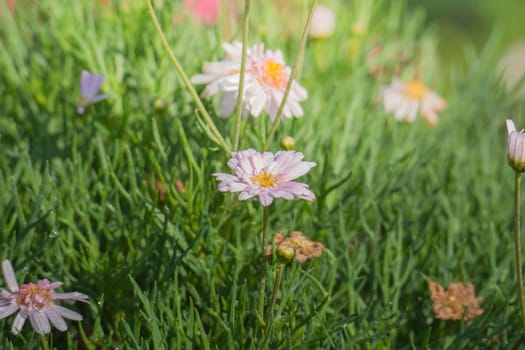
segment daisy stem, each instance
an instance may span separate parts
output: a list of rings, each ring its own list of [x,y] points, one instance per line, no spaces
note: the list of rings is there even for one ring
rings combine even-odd
[[[273,310],[275,306],[278,292],[279,290],[282,279],[285,266],[285,264],[281,263],[279,263],[277,270],[277,272],[274,283],[274,287],[273,289],[271,302],[269,306],[267,315],[265,321],[265,327],[263,333],[263,337],[265,337],[266,336],[270,326],[270,324],[272,317]]]
[[[249,15],[251,4],[251,0],[245,0],[245,5],[243,21],[242,44],[242,53],[241,66],[240,73],[238,94],[236,107],[235,114],[234,145],[233,149],[237,150],[239,146],[240,132],[241,130],[243,95],[245,79],[246,65],[246,57],[248,41],[249,25]]]
[[[167,53],[181,79],[194,100],[198,108],[211,133],[215,137],[214,141],[218,143],[229,156],[231,151],[221,134],[213,122],[196,91],[188,78],[179,62],[172,51],[160,25],[152,5],[151,0],[146,0],[150,16],[152,20],[156,30]]]
[[[523,289],[523,285],[521,261],[521,250],[520,227],[520,201],[521,173],[516,170],[515,179],[515,230],[516,264],[516,269],[518,281],[519,293],[521,310],[522,318],[522,326],[525,333],[525,298]]]
[[[44,335],[40,335],[40,337],[42,345],[42,349],[47,350],[49,350],[49,345],[47,337]]]
[[[318,0],[313,0],[310,10],[302,35],[299,46],[286,88],[284,92],[282,100],[277,113],[272,123],[270,131],[266,139],[264,146],[263,151],[267,150],[272,139],[276,131],[278,125],[282,116],[286,102],[292,86],[293,81],[297,75],[303,59],[306,43],[308,37],[308,33],[315,8],[317,5]]]
[[[258,316],[263,324],[264,322],[263,320],[264,314],[265,292],[266,288],[266,269],[265,248],[266,240],[267,242],[269,223],[269,206],[263,206],[263,217],[262,240],[262,253],[261,258],[263,266],[261,274],[261,278],[259,286],[258,312]]]

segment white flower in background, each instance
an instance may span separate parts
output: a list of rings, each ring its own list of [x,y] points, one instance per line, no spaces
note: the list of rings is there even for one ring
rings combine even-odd
[[[394,78],[391,84],[383,87],[382,92],[383,103],[386,111],[394,113],[396,120],[403,121],[413,122],[419,114],[424,119],[432,126],[436,125],[438,121],[438,115],[446,106],[446,101],[437,94],[423,85],[419,80],[412,80],[407,82],[403,82],[398,79]]]
[[[315,9],[313,15],[310,27],[309,34],[310,37],[316,39],[324,39],[329,37],[333,34],[335,30],[336,20],[334,11],[327,7],[321,5],[317,5]]]
[[[247,49],[246,70],[243,97],[243,113],[246,117],[249,114],[255,117],[259,116],[263,111],[269,114],[272,120],[275,118],[284,94],[290,76],[291,70],[285,63],[282,51],[265,50],[263,43]],[[204,68],[204,73],[193,76],[190,80],[196,84],[208,84],[202,93],[203,97],[215,95],[219,91],[223,93],[220,110],[222,116],[227,117],[231,115],[235,109],[238,93],[242,52],[242,43],[236,42],[232,44],[226,43],[222,45],[227,53],[227,57],[221,61],[205,63]],[[307,91],[294,80],[283,111],[284,117],[302,117],[304,113],[300,103],[308,97]]]

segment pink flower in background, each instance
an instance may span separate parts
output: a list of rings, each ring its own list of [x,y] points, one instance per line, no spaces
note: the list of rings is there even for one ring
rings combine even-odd
[[[245,116],[250,115],[257,117],[264,111],[269,114],[272,120],[275,118],[283,97],[292,70],[285,63],[283,53],[279,50],[265,50],[263,43],[247,48],[246,74],[245,79],[245,87],[243,93],[243,112]],[[221,115],[226,117],[232,114],[236,105],[239,85],[242,50],[242,44],[238,42],[222,44],[227,53],[227,57],[222,61],[204,63],[204,73],[193,76],[190,80],[196,84],[208,84],[202,94],[204,97],[213,95],[219,92],[223,92],[220,109]],[[302,117],[304,113],[300,103],[308,97],[307,91],[294,80],[283,111],[284,117]]]
[[[100,86],[102,85],[104,78],[104,74],[94,74],[84,69],[81,74],[80,83],[80,96],[77,101],[77,113],[84,114],[88,107],[95,103],[103,100],[107,98],[107,94],[99,94]]]
[[[418,80],[403,82],[398,79],[394,78],[391,84],[383,87],[382,94],[384,107],[388,112],[392,112],[397,120],[404,121],[413,122],[419,114],[432,126],[436,125],[438,121],[438,115],[446,106],[446,101],[434,92],[426,87]]]
[[[16,12],[15,11],[16,4],[16,0],[7,0],[7,6],[8,8],[11,12],[12,13]]]
[[[68,330],[64,318],[77,321],[82,321],[82,316],[78,313],[58,305],[56,302],[62,300],[73,302],[78,301],[87,302],[88,296],[78,292],[62,293],[56,293],[55,289],[61,286],[63,282],[55,282],[51,283],[46,279],[41,280],[36,283],[28,283],[24,284],[19,287],[11,264],[9,260],[3,260],[2,265],[3,275],[10,292],[0,287],[0,319],[7,317],[18,311],[12,326],[11,330],[13,334],[18,334],[21,330],[27,318],[29,318],[31,325],[38,334],[48,334],[51,330],[51,325],[61,331]]]
[[[213,25],[217,23],[219,16],[219,0],[184,0],[184,6],[189,10],[193,17],[209,25]]]
[[[268,206],[272,203],[274,198],[283,198],[289,200],[296,198],[312,201],[315,200],[315,196],[308,188],[307,184],[291,181],[307,173],[317,163],[303,161],[303,153],[292,151],[280,151],[275,154],[268,152],[261,153],[251,149],[232,153],[232,157],[228,162],[228,166],[234,171],[235,175],[220,173],[213,174],[220,182],[218,190],[222,192],[241,192],[239,196],[239,200],[245,200],[250,198],[257,197],[263,206]]]

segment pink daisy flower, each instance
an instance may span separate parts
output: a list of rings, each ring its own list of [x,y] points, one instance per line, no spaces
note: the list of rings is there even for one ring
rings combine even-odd
[[[251,149],[232,153],[232,157],[228,162],[228,166],[234,171],[235,175],[220,173],[212,174],[221,182],[217,189],[222,192],[241,192],[239,196],[239,200],[245,200],[250,198],[257,197],[263,206],[269,206],[275,198],[283,198],[289,200],[296,198],[312,201],[315,200],[315,195],[308,189],[308,185],[293,180],[307,173],[316,163],[312,162],[302,161],[303,157],[303,153],[292,151],[280,151],[275,154],[268,152],[261,153]]]
[[[280,50],[265,50],[263,43],[247,48],[246,74],[245,79],[245,88],[243,92],[243,111],[245,116],[250,115],[257,117],[264,111],[269,114],[272,120],[275,118],[283,97],[291,72],[290,67],[286,66],[283,54]],[[223,61],[204,63],[204,73],[192,77],[191,81],[196,84],[208,84],[202,94],[204,97],[213,95],[219,92],[223,92],[220,109],[221,115],[226,117],[232,114],[236,105],[238,93],[242,52],[242,44],[238,42],[223,44],[223,48],[227,52],[227,56]],[[293,81],[283,112],[284,117],[301,117],[305,114],[300,104],[308,97],[307,91],[297,82]]]
[[[57,301],[62,300],[73,302],[78,301],[87,302],[88,296],[78,292],[62,293],[56,293],[55,289],[61,286],[63,282],[55,282],[51,283],[46,279],[41,280],[36,283],[28,283],[24,284],[19,287],[11,264],[9,260],[3,260],[2,265],[3,274],[10,292],[0,287],[0,319],[5,318],[18,311],[11,328],[12,334],[18,334],[21,330],[27,318],[29,318],[31,325],[38,334],[48,334],[51,330],[51,325],[61,331],[67,331],[67,325],[64,318],[76,321],[82,321],[82,316],[78,313],[58,305]]]
[[[403,82],[395,78],[390,85],[383,87],[382,94],[384,106],[387,111],[394,113],[396,120],[413,122],[419,114],[426,120],[429,125],[434,126],[438,123],[438,114],[446,108],[446,101],[437,94],[425,86],[418,80]]]

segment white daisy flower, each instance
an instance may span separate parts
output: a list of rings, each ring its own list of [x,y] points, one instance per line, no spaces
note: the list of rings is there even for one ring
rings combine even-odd
[[[263,111],[269,114],[273,121],[276,115],[280,105],[292,70],[286,64],[281,51],[265,50],[263,43],[247,49],[245,84],[243,99],[243,113],[246,117],[249,114],[256,117],[260,115]],[[235,108],[238,92],[242,52],[242,43],[235,42],[231,44],[225,43],[223,47],[227,53],[227,57],[223,61],[205,63],[203,74],[196,75],[190,80],[196,84],[208,84],[201,95],[204,97],[215,95],[219,91],[223,93],[220,110],[222,116],[226,117],[232,114]],[[302,117],[304,113],[300,103],[308,97],[307,91],[294,80],[283,111],[284,117]]]
[[[396,120],[403,121],[413,122],[419,114],[432,126],[436,125],[438,121],[438,115],[446,108],[446,101],[437,94],[423,85],[419,80],[412,80],[405,83],[398,79],[394,78],[391,84],[383,87],[382,92],[383,103],[386,111],[394,113]]]

